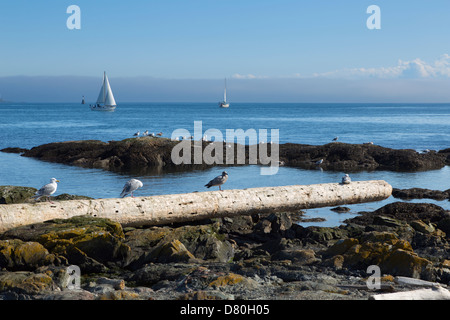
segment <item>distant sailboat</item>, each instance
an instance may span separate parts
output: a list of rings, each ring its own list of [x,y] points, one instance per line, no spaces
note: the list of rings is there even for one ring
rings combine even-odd
[[[109,83],[108,77],[106,76],[106,72],[104,72],[102,87],[101,88],[96,104],[90,106],[91,110],[96,111],[114,111],[116,107],[116,103]]]
[[[229,106],[229,102],[228,104],[226,97],[227,99],[227,94],[226,79],[225,80],[224,96],[224,100],[221,102],[219,102],[219,106],[222,108],[228,108]]]
[[[81,104],[85,104],[85,97],[83,96]]]

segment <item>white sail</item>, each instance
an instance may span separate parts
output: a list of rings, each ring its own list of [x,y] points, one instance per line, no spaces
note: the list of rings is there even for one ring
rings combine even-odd
[[[104,73],[103,79],[102,86],[96,103],[99,104],[103,104],[105,101],[105,76],[106,76]]]
[[[109,82],[107,75],[106,77],[106,72],[104,72],[103,80],[101,89],[100,90],[97,101],[95,105],[91,106],[91,110],[108,111],[112,111],[116,108],[116,104]]]
[[[102,86],[97,100],[97,104],[103,104],[107,106],[115,106],[116,104],[111,88],[109,82],[108,77],[104,74]]]
[[[223,108],[227,108],[229,107],[229,103],[227,103],[227,92],[226,83],[226,79],[225,77],[225,82],[224,95],[224,99],[223,101],[219,103],[219,106]]]
[[[105,75],[104,85],[103,85],[105,93],[105,97],[104,104],[107,106],[115,106],[116,104],[107,76]]]

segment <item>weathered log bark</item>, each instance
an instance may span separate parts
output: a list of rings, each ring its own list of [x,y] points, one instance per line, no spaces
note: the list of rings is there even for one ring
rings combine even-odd
[[[88,215],[106,218],[116,221],[126,226],[156,225],[179,222],[185,222],[209,218],[277,212],[359,203],[383,200],[389,197],[392,192],[392,188],[386,181],[357,181],[347,185],[333,183],[325,184],[272,187],[203,192],[193,193],[117,199],[74,200],[62,201],[53,204],[46,202],[27,204],[16,204],[0,205],[0,232],[16,227],[59,218],[63,219],[81,215]]]

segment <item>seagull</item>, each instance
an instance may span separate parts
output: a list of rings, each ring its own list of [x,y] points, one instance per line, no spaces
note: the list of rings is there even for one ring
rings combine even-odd
[[[227,181],[228,177],[228,175],[226,171],[225,171],[221,173],[223,174],[221,175],[220,175],[208,182],[208,184],[204,185],[208,188],[215,186],[218,186],[221,191],[221,185],[225,183]]]
[[[314,164],[318,165],[321,165],[323,163],[324,159],[321,159],[315,162],[317,163]]]
[[[40,199],[42,196],[47,197],[47,202],[48,200],[51,204],[52,203],[54,202],[50,201],[49,197],[56,192],[57,188],[57,182],[61,182],[55,178],[51,178],[50,183],[45,185],[38,190],[33,197],[36,201]]]
[[[143,136],[148,136],[149,133],[147,129],[143,134]]]
[[[351,183],[351,179],[348,174],[345,174],[342,178],[342,184],[349,184]]]
[[[337,141],[338,139],[337,135],[332,141]]]
[[[135,198],[134,197],[133,192],[137,190],[138,188],[143,187],[143,183],[139,180],[135,179],[131,179],[125,183],[122,193],[120,195],[121,198],[124,198],[126,195],[131,194],[131,197]]]
[[[138,137],[140,135],[140,131],[138,131],[132,136],[134,136]]]

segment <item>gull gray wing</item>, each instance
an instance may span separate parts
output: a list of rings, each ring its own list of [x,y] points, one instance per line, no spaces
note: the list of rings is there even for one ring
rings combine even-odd
[[[52,183],[48,183],[50,184],[47,184],[42,187],[36,192],[34,197],[37,198],[44,196],[49,196],[53,194],[56,191],[57,185]]]
[[[213,186],[218,186],[223,184],[227,181],[228,177],[228,175],[221,175],[216,177],[210,181],[205,186],[209,188]]]
[[[143,187],[143,183],[140,181],[136,179],[132,179],[128,181],[125,183],[122,193],[121,192],[120,197],[123,197],[130,193],[131,193],[141,187]]]
[[[132,190],[132,186],[131,181],[127,181],[125,184],[121,194],[120,193],[120,197],[123,197],[130,193]]]

